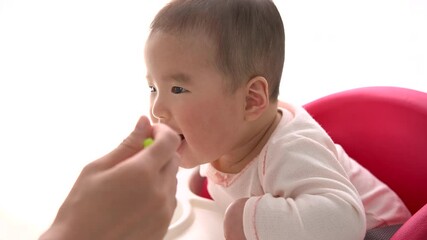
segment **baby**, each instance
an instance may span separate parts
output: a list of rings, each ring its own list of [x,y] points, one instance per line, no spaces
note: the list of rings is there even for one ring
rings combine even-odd
[[[341,147],[335,144],[327,134],[302,107],[278,102],[279,88],[284,60],[284,28],[280,14],[271,0],[176,0],[171,2],[157,14],[152,24],[145,51],[148,84],[151,90],[151,120],[167,124],[181,135],[182,141],[178,151],[182,158],[181,166],[187,168],[203,165],[201,170],[208,179],[208,189],[212,197],[225,210],[224,233],[228,239],[363,239],[366,230],[380,226],[402,223],[410,217],[410,213],[395,193],[347,155]]]

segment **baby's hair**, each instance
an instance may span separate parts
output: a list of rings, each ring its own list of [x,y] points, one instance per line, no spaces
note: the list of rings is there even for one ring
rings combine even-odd
[[[269,84],[270,100],[277,100],[284,61],[285,36],[283,24],[280,14],[272,0],[173,0],[157,14],[151,25],[151,34],[155,32],[160,31],[171,34],[187,34],[203,33],[213,41],[216,52],[215,64],[220,71],[231,80],[229,86],[233,92],[253,77],[262,76],[266,78]]]

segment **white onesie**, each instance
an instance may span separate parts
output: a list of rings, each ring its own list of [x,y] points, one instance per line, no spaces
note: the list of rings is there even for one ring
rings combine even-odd
[[[346,154],[340,146],[335,144],[320,125],[301,107],[292,107],[292,109],[279,109],[282,113],[282,119],[259,155],[252,161],[238,174],[226,174],[218,171],[212,166],[208,164],[201,167],[201,174],[208,177],[208,190],[212,197],[224,210],[235,200],[249,197],[244,209],[243,222],[245,235],[248,240],[263,239],[271,240],[280,239],[294,239],[298,240],[311,239],[321,240],[342,239],[363,239],[365,234],[366,230],[379,226],[402,223],[412,216],[401,200],[392,190]]]

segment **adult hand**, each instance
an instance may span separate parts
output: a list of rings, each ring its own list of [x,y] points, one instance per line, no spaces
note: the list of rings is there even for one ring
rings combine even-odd
[[[61,207],[51,227],[41,236],[39,240],[98,239],[124,239],[128,240],[137,239],[162,239],[165,235],[176,206],[175,196],[177,183],[176,175],[179,162],[176,151],[180,142],[180,138],[175,132],[165,125],[151,125],[146,117],[141,117],[134,130],[115,150],[103,157],[87,165],[82,171],[71,191]],[[142,142],[147,136],[155,139],[152,145],[142,151]]]

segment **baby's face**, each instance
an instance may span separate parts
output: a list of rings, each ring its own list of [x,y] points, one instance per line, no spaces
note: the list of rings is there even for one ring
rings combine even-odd
[[[216,69],[214,62],[214,49],[209,43],[208,39],[201,35],[197,36],[178,36],[160,32],[156,32],[151,35],[146,44],[145,57],[148,84],[151,90],[150,107],[153,122],[159,122],[167,124],[181,135],[183,139],[178,151],[182,158],[181,166],[188,168],[216,160],[221,157],[232,152],[239,142],[245,104],[245,93],[244,88],[238,89],[235,93],[231,94],[225,89],[224,78],[223,74]]]

